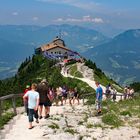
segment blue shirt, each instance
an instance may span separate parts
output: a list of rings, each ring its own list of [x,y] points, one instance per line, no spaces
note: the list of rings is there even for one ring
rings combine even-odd
[[[102,100],[103,91],[101,87],[99,85],[96,90],[96,99],[98,100]]]
[[[27,98],[28,96],[28,108],[30,109],[34,109],[36,107],[37,99],[39,99],[39,93],[35,91],[32,90],[28,91],[25,95]]]

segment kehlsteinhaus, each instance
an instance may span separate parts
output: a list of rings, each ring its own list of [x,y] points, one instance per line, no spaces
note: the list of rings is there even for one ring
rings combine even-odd
[[[43,45],[40,47],[35,49],[35,53],[38,54],[42,54],[47,57],[51,59],[71,59],[78,56],[80,57],[80,56],[77,52],[73,51],[66,47],[65,43],[61,38],[57,37],[53,40],[53,41],[47,44]]]

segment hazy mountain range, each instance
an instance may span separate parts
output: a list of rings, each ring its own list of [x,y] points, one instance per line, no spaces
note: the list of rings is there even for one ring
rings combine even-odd
[[[0,28],[0,77],[1,79],[14,74],[16,70],[19,65],[25,58],[34,53],[34,49],[40,46],[53,40],[57,36],[61,36],[64,40],[67,46],[73,50],[80,52],[82,55],[95,61],[100,68],[112,77],[117,81],[121,83],[136,80],[140,81],[140,76],[138,72],[140,69],[140,56],[139,58],[140,50],[140,30],[129,30],[113,38],[113,39],[105,36],[101,33],[95,30],[90,29],[77,26],[68,25],[64,24],[65,25],[51,25],[44,27],[37,26],[11,25],[1,25]]]
[[[61,36],[65,41],[66,45],[73,50],[77,51],[84,52],[89,49],[89,48],[94,47],[105,42],[110,39],[98,32],[94,30],[88,29],[81,27],[77,26],[65,25],[52,25],[44,27],[36,26],[15,25],[1,25],[0,28],[0,79],[2,79],[9,76],[14,74],[16,70],[19,65],[25,58],[34,53],[34,48],[36,48],[42,45],[42,44],[46,44],[51,41],[57,36]]]
[[[140,38],[140,29],[136,29],[138,30],[129,30],[122,33],[115,37],[107,43],[97,46],[97,47],[86,52],[86,56],[90,58],[95,61],[98,66],[102,69],[109,75],[115,79],[116,81],[126,83],[124,84],[130,83],[133,81],[140,81]]]

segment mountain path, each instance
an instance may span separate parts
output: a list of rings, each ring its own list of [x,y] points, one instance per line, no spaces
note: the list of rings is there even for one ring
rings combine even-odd
[[[95,90],[96,90],[97,87],[95,83],[94,74],[93,70],[84,65],[84,63],[76,63],[77,67],[77,70],[82,73],[83,77],[83,78],[76,77],[69,74],[70,73],[65,72],[65,68],[63,68],[62,67],[61,73],[64,77],[68,77],[75,78],[87,83],[87,84]],[[99,85],[102,87],[103,91],[103,93],[105,93],[106,87],[101,84]],[[116,98],[116,101],[119,101],[120,99],[120,98],[118,95]],[[117,92],[117,94],[123,95],[122,94],[124,93]],[[68,70],[69,68],[68,66],[66,69]]]
[[[70,106],[68,102],[68,100],[66,105],[62,106],[52,106],[50,112],[51,118],[47,119],[42,118],[44,119],[39,120],[39,124],[34,123],[33,121],[34,128],[30,130],[28,128],[28,117],[24,114],[19,113],[13,120],[15,120],[14,122],[12,121],[13,124],[9,126],[9,129],[5,135],[3,139],[2,137],[1,140],[17,140],[15,139],[23,140],[27,139],[28,140],[44,140],[46,139],[51,140],[55,140],[59,139],[64,140],[79,140],[80,135],[83,135],[83,139],[85,136],[85,140],[88,139],[93,139],[94,137],[97,138],[104,140],[104,136],[108,138],[106,133],[110,133],[105,131],[104,133],[102,129],[100,129],[94,130],[92,133],[91,138],[89,138],[90,133],[91,130],[87,128],[84,126],[79,125],[78,122],[82,121],[85,117],[86,112],[90,113],[89,123],[101,123],[101,119],[99,116],[98,118],[93,115],[95,115],[94,106],[89,107],[87,106],[83,106],[82,101],[81,99],[80,101],[80,105],[76,105]],[[82,78],[74,77],[66,73],[64,73],[63,68],[61,72],[63,76],[67,77],[76,78],[85,82],[90,86],[95,89],[96,89],[95,81],[94,80],[93,75],[93,71],[89,69],[82,64],[78,64],[77,66],[78,70],[79,71],[83,73],[84,78]],[[80,134],[73,135],[69,133],[66,133],[68,127],[69,130],[71,127],[76,129]],[[60,127],[59,130],[49,128],[49,125],[53,125],[56,124]],[[105,87],[101,85],[101,86],[105,92]],[[112,139],[114,136],[114,134],[112,134]],[[133,131],[130,129],[129,127],[130,131]]]

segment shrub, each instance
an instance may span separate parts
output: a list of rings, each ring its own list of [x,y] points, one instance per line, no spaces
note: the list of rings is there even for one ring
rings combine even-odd
[[[124,111],[120,112],[120,115],[126,116],[127,115],[131,117],[133,115],[128,111]]]
[[[83,125],[85,123],[83,121],[79,121],[78,124],[79,125]]]
[[[108,113],[104,115],[103,115],[102,119],[103,123],[108,124],[106,125],[111,125],[115,127],[119,127],[120,126],[122,122],[119,118],[115,113],[115,112],[112,111]]]
[[[81,72],[77,71],[76,71],[74,75],[74,76],[79,78],[83,78],[83,76]]]
[[[95,126],[93,124],[89,123],[85,126],[88,128],[93,128]]]
[[[55,123],[53,123],[47,127],[54,129],[59,129],[59,125]]]
[[[2,129],[5,124],[11,119],[14,117],[14,113],[6,113],[6,114],[1,116],[0,119],[0,129]]]
[[[73,129],[66,129],[65,132],[67,132],[73,135],[76,133],[78,133]]]

